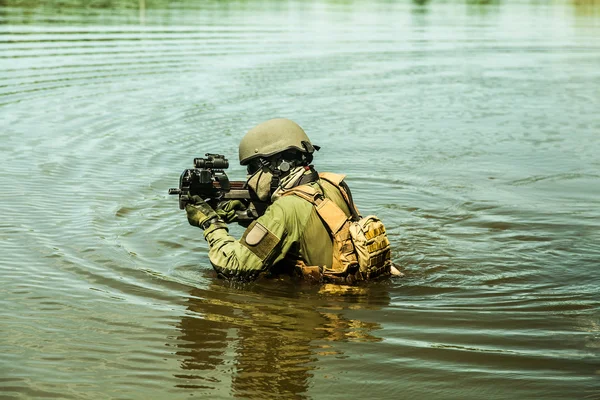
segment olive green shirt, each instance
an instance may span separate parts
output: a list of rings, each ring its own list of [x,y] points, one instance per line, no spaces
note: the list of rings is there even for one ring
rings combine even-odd
[[[248,227],[239,241],[229,235],[226,227],[213,225],[203,232],[210,248],[209,258],[214,268],[221,276],[243,280],[255,279],[261,272],[281,273],[299,260],[310,266],[332,266],[333,257],[331,236],[312,203],[295,195],[288,195],[278,199],[266,209],[266,212]],[[350,217],[350,212],[347,204],[337,188],[325,180],[321,180],[309,184],[326,197],[333,201]]]

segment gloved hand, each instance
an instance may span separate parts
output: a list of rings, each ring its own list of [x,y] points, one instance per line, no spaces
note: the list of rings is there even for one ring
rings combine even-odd
[[[199,196],[196,195],[190,198],[190,202],[185,206],[188,221],[190,225],[199,227],[202,229],[206,229],[209,225],[209,221],[218,219],[219,217],[217,213]]]
[[[227,223],[235,222],[237,219],[236,211],[242,211],[246,209],[245,205],[239,200],[227,200],[219,203],[215,211],[221,219]]]

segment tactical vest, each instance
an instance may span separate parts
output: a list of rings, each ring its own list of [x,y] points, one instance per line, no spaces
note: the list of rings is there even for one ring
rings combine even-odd
[[[342,182],[345,176],[332,173],[320,173],[319,177],[335,186],[341,193],[351,212],[352,216],[347,216],[343,210],[333,201],[324,197],[320,192],[308,185],[298,186],[284,192],[283,196],[294,195],[302,198],[312,203],[331,236],[333,247],[333,258],[331,267],[306,266],[302,261],[298,262],[297,266],[303,276],[313,279],[337,283],[346,283],[350,284],[384,275],[389,275],[392,264],[390,244],[383,224],[374,214],[361,218],[352,200],[351,195],[346,185]]]

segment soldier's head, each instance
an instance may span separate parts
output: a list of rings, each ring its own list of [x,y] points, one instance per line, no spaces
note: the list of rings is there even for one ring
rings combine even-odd
[[[239,156],[240,164],[247,167],[249,178],[248,184],[264,202],[269,199],[272,188],[271,182],[274,176],[279,179],[286,176],[298,166],[308,166],[312,161],[314,151],[320,148],[312,144],[304,130],[296,123],[288,119],[279,118],[266,121],[249,130],[242,139],[239,146]]]

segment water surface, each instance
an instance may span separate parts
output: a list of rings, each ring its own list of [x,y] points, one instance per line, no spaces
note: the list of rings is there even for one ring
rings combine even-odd
[[[320,399],[355,398],[405,399],[600,399],[600,158],[600,8],[597,2],[507,2],[269,1],[217,2],[109,1],[7,1],[0,5],[0,151],[2,159],[0,205],[0,306],[2,310],[0,374],[0,398],[273,398]],[[244,179],[244,169],[235,166],[238,141],[250,127],[272,117],[287,117],[298,121],[321,148],[314,161],[318,170],[345,173],[362,214],[377,214],[384,220],[404,279],[354,289],[296,286],[284,281],[231,285],[214,277],[200,230],[190,227],[167,188],[177,185],[180,172],[207,151],[229,155],[232,179]]]

